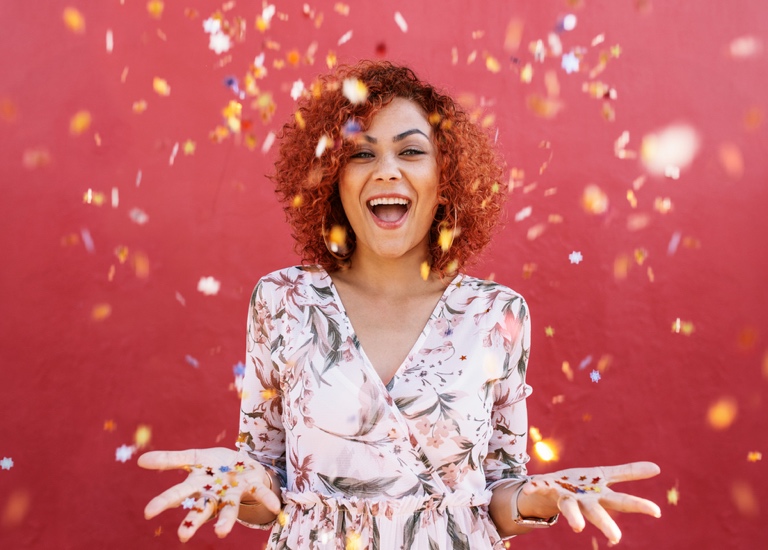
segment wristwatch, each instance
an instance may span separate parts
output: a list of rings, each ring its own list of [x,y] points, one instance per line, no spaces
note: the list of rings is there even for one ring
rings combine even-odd
[[[517,525],[534,528],[549,527],[553,525],[558,521],[559,513],[549,518],[527,517],[521,517],[518,504],[519,495],[526,483],[531,480],[526,479],[520,486],[515,495],[515,504],[516,516],[513,521]]]

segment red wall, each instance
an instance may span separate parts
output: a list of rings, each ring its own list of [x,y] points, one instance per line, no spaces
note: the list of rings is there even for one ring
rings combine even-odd
[[[411,64],[422,76],[484,106],[510,167],[525,171],[508,204],[508,222],[473,273],[493,277],[528,297],[535,331],[528,381],[536,388],[529,402],[531,423],[559,446],[559,462],[546,464],[534,456],[531,471],[647,459],[662,466],[660,477],[625,487],[661,504],[663,518],[621,517],[625,548],[754,548],[766,543],[766,461],[748,453],[767,453],[768,315],[765,305],[768,153],[766,142],[768,10],[762,0],[706,2],[643,0],[356,2],[345,16],[328,0],[311,2],[314,16],[302,14],[302,2],[277,2],[278,15],[263,35],[254,26],[260,2],[231,2],[224,18],[244,17],[246,38],[220,57],[211,51],[201,23],[222,5],[208,0],[166,1],[161,18],[150,16],[145,0],[71,0],[85,19],[84,33],[70,31],[61,18],[67,2],[0,2],[0,224],[0,339],[0,458],[12,458],[13,468],[0,470],[0,544],[4,548],[175,548],[179,511],[145,522],[141,509],[151,497],[183,476],[144,471],[114,458],[120,445],[133,445],[138,426],[151,427],[150,450],[234,444],[238,407],[232,367],[243,358],[247,297],[261,274],[297,262],[282,214],[265,176],[274,157],[261,151],[265,137],[292,114],[291,84],[325,70],[329,49],[344,62],[381,55]],[[648,175],[639,159],[617,159],[613,143],[628,130],[628,150],[638,152],[643,136],[674,123],[690,124],[701,140],[697,156],[677,179]],[[242,110],[258,143],[251,152],[241,134],[216,143],[209,138],[234,94],[222,84],[227,75],[243,77],[254,57],[264,50],[268,75],[257,84],[275,97],[275,117],[263,123],[246,98]],[[576,29],[560,34],[564,53],[581,47],[581,71],[568,75],[553,55],[537,63],[527,45],[548,35],[567,12],[578,16]],[[605,548],[605,542],[593,527],[576,536],[564,523],[511,542],[514,548]],[[615,87],[614,121],[603,118],[603,102],[582,91],[602,53],[619,44],[622,50],[595,79]],[[206,527],[189,548],[261,546],[263,536],[238,526],[223,543]],[[534,95],[546,99],[545,72],[556,75],[561,109],[549,119],[529,108]],[[593,182],[610,200],[605,214],[589,214],[582,207],[583,188]],[[316,42],[315,64],[273,66],[294,48],[303,55]],[[716,429],[708,419],[712,406],[724,398],[737,412]],[[520,48],[504,49],[507,26],[515,18],[523,24]],[[70,134],[70,119],[81,109],[91,113],[91,126],[80,135]],[[205,297],[196,287],[203,275],[221,281],[219,294]],[[163,77],[171,87],[167,98],[153,92],[153,77]],[[742,36],[757,49],[731,53],[731,43]],[[104,205],[83,202],[88,188],[105,195]],[[626,193],[645,174],[634,209]],[[520,69],[530,61],[534,70],[530,83],[521,82]],[[149,215],[143,226],[129,218],[134,207]],[[396,10],[408,21],[405,34],[394,22]],[[193,155],[180,150],[187,139],[197,143]],[[637,248],[648,252],[642,266],[633,258]],[[107,30],[115,39],[112,53],[105,51]],[[654,207],[657,200],[672,203],[666,214]],[[579,265],[568,262],[573,250],[584,255]],[[588,374],[600,366],[602,379],[594,384]],[[529,240],[529,230],[539,224],[544,233]],[[140,99],[148,104],[143,114],[131,108]],[[672,488],[680,495],[676,505],[667,500]],[[351,40],[338,46],[339,37],[352,30]],[[112,189],[118,189],[119,204],[111,206]],[[127,246],[125,264],[114,252]],[[526,206],[531,216],[514,221]],[[573,380],[562,370],[567,360]]]

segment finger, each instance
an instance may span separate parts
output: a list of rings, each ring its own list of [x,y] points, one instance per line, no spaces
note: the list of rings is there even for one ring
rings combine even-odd
[[[635,462],[621,465],[602,467],[603,476],[607,483],[611,483],[634,480],[646,479],[657,475],[661,472],[659,466],[652,462]]]
[[[226,502],[224,506],[220,509],[218,517],[214,526],[215,533],[220,538],[227,536],[231,531],[237,519],[239,511],[239,507],[237,503],[231,502]]]
[[[182,542],[186,542],[196,533],[200,526],[215,514],[217,503],[216,499],[208,498],[206,499],[200,498],[195,508],[190,511],[185,518],[185,520],[181,523],[177,532],[179,538]]]
[[[599,529],[608,539],[610,544],[617,544],[621,538],[621,532],[618,526],[602,506],[600,506],[596,500],[584,500],[582,499],[580,503],[582,512],[585,518]]]
[[[568,495],[564,495],[559,498],[557,505],[561,513],[575,532],[581,532],[585,526],[585,521],[580,509],[577,501],[572,497]]]
[[[263,504],[267,509],[276,514],[280,512],[281,508],[281,504],[280,500],[271,489],[262,483],[254,483],[249,492],[255,499]]]
[[[141,468],[163,470],[169,469],[180,468],[197,463],[196,458],[197,451],[194,449],[179,451],[152,451],[142,454],[139,458],[137,463]]]
[[[599,499],[600,504],[606,508],[626,513],[643,513],[657,518],[661,516],[660,508],[654,502],[628,494],[610,491],[601,495]]]
[[[144,511],[145,519],[150,519],[155,516],[168,509],[179,506],[185,499],[201,491],[195,484],[185,481],[170,488],[153,498],[146,506]]]

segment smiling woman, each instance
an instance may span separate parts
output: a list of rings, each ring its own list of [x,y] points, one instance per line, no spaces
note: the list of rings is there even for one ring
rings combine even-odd
[[[385,63],[366,62],[320,78],[303,100],[293,120],[285,126],[274,178],[305,262],[312,264],[283,269],[262,277],[252,295],[248,317],[247,362],[243,383],[238,450],[221,449],[145,453],[138,463],[147,468],[186,468],[189,478],[153,499],[144,510],[147,518],[182,503],[191,509],[178,531],[185,541],[209,518],[218,515],[214,530],[224,537],[237,521],[251,528],[271,528],[268,549],[307,548],[500,549],[506,537],[553,524],[561,512],[575,531],[591,521],[614,543],[622,534],[605,509],[660,515],[655,503],[609,489],[611,483],[654,476],[659,470],[652,462],[569,470],[528,477],[526,397],[532,392],[526,380],[530,343],[530,319],[525,299],[507,287],[465,275],[461,269],[488,241],[502,209],[501,166],[486,136],[451,99],[416,78],[409,69]],[[353,98],[345,96],[344,89],[356,90]]]

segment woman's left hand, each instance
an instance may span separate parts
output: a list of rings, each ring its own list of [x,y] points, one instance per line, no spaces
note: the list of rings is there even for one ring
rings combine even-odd
[[[521,492],[535,500],[548,501],[557,507],[575,532],[582,532],[587,521],[595,525],[608,539],[610,544],[617,544],[621,537],[621,531],[607,510],[612,510],[622,512],[647,514],[659,518],[662,512],[654,502],[628,494],[613,491],[610,487],[613,483],[650,478],[658,474],[661,468],[651,462],[636,462],[614,466],[568,469],[541,475],[532,476],[531,481],[525,484]]]

